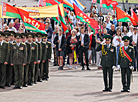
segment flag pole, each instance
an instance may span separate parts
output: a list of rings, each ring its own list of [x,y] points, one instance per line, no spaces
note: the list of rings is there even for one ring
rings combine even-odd
[[[101,13],[102,1],[103,0],[100,0],[100,13]],[[100,33],[102,33],[101,30],[101,15],[100,18]]]
[[[1,21],[1,32],[2,30],[2,21],[3,15],[2,17],[3,13],[2,15],[3,12],[2,13],[1,11],[1,16],[0,21],[1,19],[0,23]],[[2,3],[2,11],[3,11],[3,2]]]
[[[57,8],[58,12],[58,41],[59,39],[59,9]],[[60,45],[58,43],[59,47],[60,49]],[[56,6],[59,7],[59,3],[58,6]]]
[[[124,0],[122,0],[124,9],[125,12],[125,7]]]

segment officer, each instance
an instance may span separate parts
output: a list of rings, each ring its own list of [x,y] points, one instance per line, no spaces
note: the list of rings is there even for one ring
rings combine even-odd
[[[122,80],[123,90],[122,88],[121,92],[130,92],[131,77],[132,71],[134,67],[133,68],[134,64],[134,59],[135,61],[134,55],[135,55],[133,47],[129,46],[129,42],[130,38],[131,37],[125,36],[121,39],[124,41],[124,46],[120,47],[120,49],[118,59],[118,68],[121,68],[121,74]]]
[[[36,63],[37,65],[38,57],[38,47],[36,43],[34,41],[33,43],[33,38],[35,38],[35,34],[33,33],[28,33],[28,41],[31,46],[32,53],[31,56],[31,60],[29,65],[28,78],[28,85],[31,85],[32,86],[34,82],[34,78],[35,68]]]
[[[8,63],[6,67],[6,84],[9,88],[11,85],[11,80],[12,74],[12,70],[10,58],[10,54],[9,56]],[[9,32],[5,32],[5,40],[9,45],[9,51],[10,49],[9,53],[11,53],[11,49],[12,45],[9,41],[10,32],[9,34]]]
[[[46,45],[46,52],[47,50],[46,55],[46,59],[44,63],[43,74],[43,79],[47,79],[45,80],[48,81],[49,75],[48,77],[49,71],[49,62],[51,58],[52,48],[51,42],[48,42],[47,40],[47,36],[49,35],[45,34],[43,36],[43,40]]]
[[[24,66],[25,64],[26,66],[27,49],[25,44],[20,41],[22,41],[21,37],[22,39],[22,35],[20,33],[16,33],[15,35],[16,41],[17,42],[12,44],[11,57],[11,65],[14,66],[15,78],[15,87],[12,89],[19,89],[17,88],[22,89],[23,76]]]
[[[28,79],[28,71],[29,65],[31,58],[31,54],[32,56],[31,52],[32,54],[31,46],[27,41],[27,34],[25,33],[21,33],[22,35],[22,42],[26,44],[27,50],[27,62],[25,66],[24,67],[24,75],[23,86],[26,87],[27,87]]]
[[[9,48],[9,44],[5,41],[3,40],[4,38],[4,33],[0,31],[0,74],[1,72],[0,77],[0,88],[5,89],[6,79],[6,65],[8,64],[9,56],[9,50],[10,52]]]
[[[112,82],[113,78],[113,69],[115,68],[116,64],[116,47],[111,44],[111,38],[113,38],[109,35],[105,35],[104,37],[105,39],[96,49],[96,51],[98,51],[102,50],[102,54],[101,63],[103,72],[103,76],[105,88],[103,91],[107,91],[112,92],[112,86],[113,80]],[[109,77],[109,81],[108,83],[107,80],[107,76]],[[109,83],[109,86],[108,84]]]
[[[9,43],[13,44],[14,43],[16,42],[14,36],[15,36],[15,32],[13,31],[9,31],[10,35],[9,39]],[[13,66],[11,66],[12,70],[12,83],[10,84],[15,85],[15,79],[14,70]],[[10,59],[11,59],[11,58],[10,57]]]
[[[42,82],[43,74],[43,66],[46,59],[47,48],[46,47],[46,43],[41,40],[43,39],[40,39],[44,36],[42,35],[40,33],[40,37],[37,37],[38,43],[42,42],[41,43],[42,49],[42,53],[41,57],[42,55],[41,60],[39,65],[39,69],[38,80],[40,82]],[[44,38],[45,38],[46,37],[44,37]],[[42,36],[42,37],[41,37],[41,36]]]

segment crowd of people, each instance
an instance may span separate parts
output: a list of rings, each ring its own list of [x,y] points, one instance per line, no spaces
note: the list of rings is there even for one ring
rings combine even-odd
[[[49,76],[48,77],[49,69],[49,64],[51,57],[53,51],[54,59],[53,66],[58,66],[58,70],[63,70],[65,65],[70,69],[72,69],[74,64],[76,70],[78,65],[82,66],[82,70],[85,70],[85,64],[87,70],[91,70],[89,66],[91,63],[93,67],[96,65],[98,69],[102,69],[101,60],[102,54],[102,50],[96,50],[97,47],[105,40],[105,36],[110,35],[111,37],[111,43],[116,49],[116,56],[117,54],[115,69],[120,70],[118,66],[118,62],[119,58],[118,58],[120,47],[124,46],[124,41],[121,39],[126,36],[130,37],[130,45],[134,47],[135,53],[135,58],[134,71],[138,70],[138,62],[137,64],[138,58],[137,50],[138,38],[137,40],[138,34],[138,28],[133,26],[131,22],[118,22],[115,15],[109,12],[105,17],[100,10],[99,13],[96,5],[91,11],[90,17],[94,19],[98,22],[98,26],[95,29],[95,33],[87,24],[82,22],[75,16],[72,10],[68,15],[71,21],[71,25],[65,16],[66,25],[68,29],[68,32],[63,31],[62,26],[58,24],[51,18],[42,18],[36,19],[47,25],[45,29],[46,35],[39,32],[33,32],[26,30],[24,25],[20,19],[14,18],[2,19],[2,23],[0,35],[0,58],[6,58],[1,60],[5,60],[1,62],[0,72],[1,73],[0,78],[0,87],[4,89],[6,84],[10,88],[11,84],[15,84],[15,89],[19,88],[22,89],[22,85],[26,87],[29,85],[33,85],[33,83],[37,84],[37,81],[41,82],[45,79],[48,80]],[[137,9],[137,7],[134,8]]]

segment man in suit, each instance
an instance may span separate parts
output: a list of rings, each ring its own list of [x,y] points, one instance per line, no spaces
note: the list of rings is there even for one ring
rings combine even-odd
[[[0,31],[0,74],[1,72],[0,77],[0,88],[5,89],[6,79],[6,66],[8,63],[9,57],[9,53],[10,49],[9,48],[9,44],[5,41],[4,40],[4,33]]]
[[[11,65],[14,66],[15,76],[15,87],[12,89],[19,89],[17,88],[22,89],[23,77],[24,65],[26,65],[27,49],[25,44],[21,42],[22,40],[21,41],[22,35],[19,33],[18,33],[15,35],[16,41],[17,42],[12,44],[11,57]]]
[[[113,78],[113,69],[117,67],[115,67],[116,65],[116,47],[111,44],[111,40],[112,36],[110,35],[106,35],[103,37],[107,40],[101,41],[103,42],[99,45],[98,46],[96,49],[96,51],[98,51],[102,50],[102,54],[101,63],[103,72],[103,76],[105,88],[103,91],[103,92],[107,91],[112,92],[112,86],[113,80],[112,82]],[[107,80],[107,76],[109,76],[109,81],[108,83]],[[109,86],[108,84],[109,83]]]
[[[49,35],[45,34],[43,36],[43,42],[47,45],[45,46],[46,48],[46,59],[44,63],[43,70],[43,79],[47,79],[45,80],[48,81],[49,75],[49,63],[51,58],[52,48],[51,42],[48,42],[47,40],[47,36]]]
[[[36,35],[32,33],[28,33],[28,42],[31,46],[32,53],[31,54],[31,60],[29,65],[28,76],[28,85],[31,85],[32,86],[34,82],[35,66],[37,64],[38,58],[38,47],[36,43],[32,41],[35,36]]]
[[[89,35],[84,33],[85,29],[84,27],[81,27],[80,32],[81,30],[81,33],[79,37],[79,49],[78,47],[79,51],[80,61],[82,66],[82,70],[85,70],[84,66],[83,57],[83,52],[85,54],[85,58],[86,62],[87,70],[91,70],[89,67],[88,54],[89,44],[90,42]]]
[[[129,46],[129,42],[130,38],[131,37],[125,36],[121,39],[124,41],[124,46],[120,47],[120,49],[118,57],[118,68],[121,68],[121,74],[122,80],[123,90],[122,88],[121,92],[130,92],[131,77],[133,68],[134,68],[134,62],[135,58],[134,55],[135,55],[133,47]]]
[[[31,52],[32,54],[31,45],[26,41],[27,39],[27,34],[25,33],[21,33],[22,35],[22,42],[26,44],[27,52],[27,62],[25,66],[24,67],[24,73],[23,71],[24,75],[23,86],[26,87],[27,87],[28,79],[28,70],[31,58],[31,54],[32,56]]]

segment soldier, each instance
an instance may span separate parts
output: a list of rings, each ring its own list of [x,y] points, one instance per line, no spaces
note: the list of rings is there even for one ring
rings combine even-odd
[[[31,52],[32,54],[31,45],[25,40],[27,40],[26,36],[27,38],[27,34],[25,33],[21,33],[22,35],[22,42],[26,44],[27,50],[27,62],[25,66],[24,67],[24,75],[23,86],[26,87],[27,87],[28,79],[28,70],[31,58],[31,54],[32,56]]]
[[[51,58],[52,48],[52,47],[51,43],[47,41],[47,36],[49,35],[45,34],[43,36],[43,41],[46,45],[46,52],[47,50],[46,55],[46,59],[44,63],[43,70],[43,81],[45,78],[47,82],[49,77],[49,75],[48,77],[49,71],[49,62]]]
[[[39,68],[38,81],[41,82],[42,82],[43,72],[43,66],[46,59],[46,55],[47,51],[46,44],[45,42],[41,41],[41,39],[42,41],[41,36],[44,36],[40,34],[40,37],[37,37],[38,41],[38,43],[41,43],[42,49],[41,62],[40,60]]]
[[[134,64],[134,59],[135,61],[134,55],[135,55],[133,47],[129,46],[129,42],[130,38],[131,37],[125,36],[121,39],[124,41],[124,46],[120,47],[120,49],[118,59],[118,68],[121,68],[121,74],[122,80],[123,90],[120,91],[123,92],[130,92],[131,77],[132,71],[134,67],[133,68]]]
[[[18,33],[15,35],[16,41],[17,42],[12,44],[11,57],[11,65],[14,66],[15,78],[15,87],[12,89],[19,89],[17,88],[22,89],[23,76],[24,66],[25,64],[26,66],[26,59],[27,55],[26,46],[25,44],[21,42],[22,35],[19,33]]]
[[[11,85],[11,80],[12,74],[12,70],[10,58],[11,58],[9,54],[9,56],[8,63],[6,67],[6,84],[9,88]],[[9,53],[11,53],[11,49],[12,45],[9,41],[9,39],[10,33],[6,32],[5,35],[5,40],[9,45],[9,51],[10,49]]]
[[[116,64],[116,50],[115,46],[111,45],[111,38],[113,38],[109,35],[106,35],[104,36],[105,40],[99,45],[98,46],[96,49],[96,51],[98,51],[102,50],[102,54],[101,63],[103,72],[103,76],[105,88],[103,91],[105,92],[106,91],[112,92],[112,87],[113,73],[113,69],[115,68]],[[109,78],[109,84],[108,86],[107,78],[107,74]],[[107,44],[104,44],[105,43]]]
[[[15,43],[16,41],[15,41],[15,38],[14,38],[15,32],[14,31],[9,31],[10,34],[10,37],[9,37],[10,40],[9,40],[9,43],[11,43],[12,44]],[[10,67],[12,68],[12,83],[10,84],[15,85],[15,74],[14,74],[14,69],[13,66]],[[11,56],[10,57],[11,57]],[[10,58],[11,59],[11,58]]]
[[[37,84],[38,77],[38,73],[39,65],[41,60],[42,54],[42,50],[41,41],[40,43],[42,35],[39,31],[37,34],[36,33],[34,39],[33,37],[33,42],[35,42],[37,44],[38,48],[38,55],[37,64],[35,66],[34,81],[34,83]],[[37,35],[37,40],[39,39],[39,41],[40,42],[36,41],[36,37]]]
[[[35,37],[36,36],[32,33],[28,33],[28,41],[30,45],[31,43],[31,51],[32,49],[31,60],[29,65],[28,78],[28,85],[31,85],[32,86],[34,82],[34,78],[35,68],[36,63],[37,65],[38,57],[38,47],[36,43],[32,41],[34,39],[31,39]]]
[[[5,41],[3,40],[4,38],[4,33],[0,31],[0,74],[1,72],[0,77],[0,88],[5,89],[6,79],[6,65],[8,64],[9,54],[9,50],[10,52],[9,48],[9,44]]]

